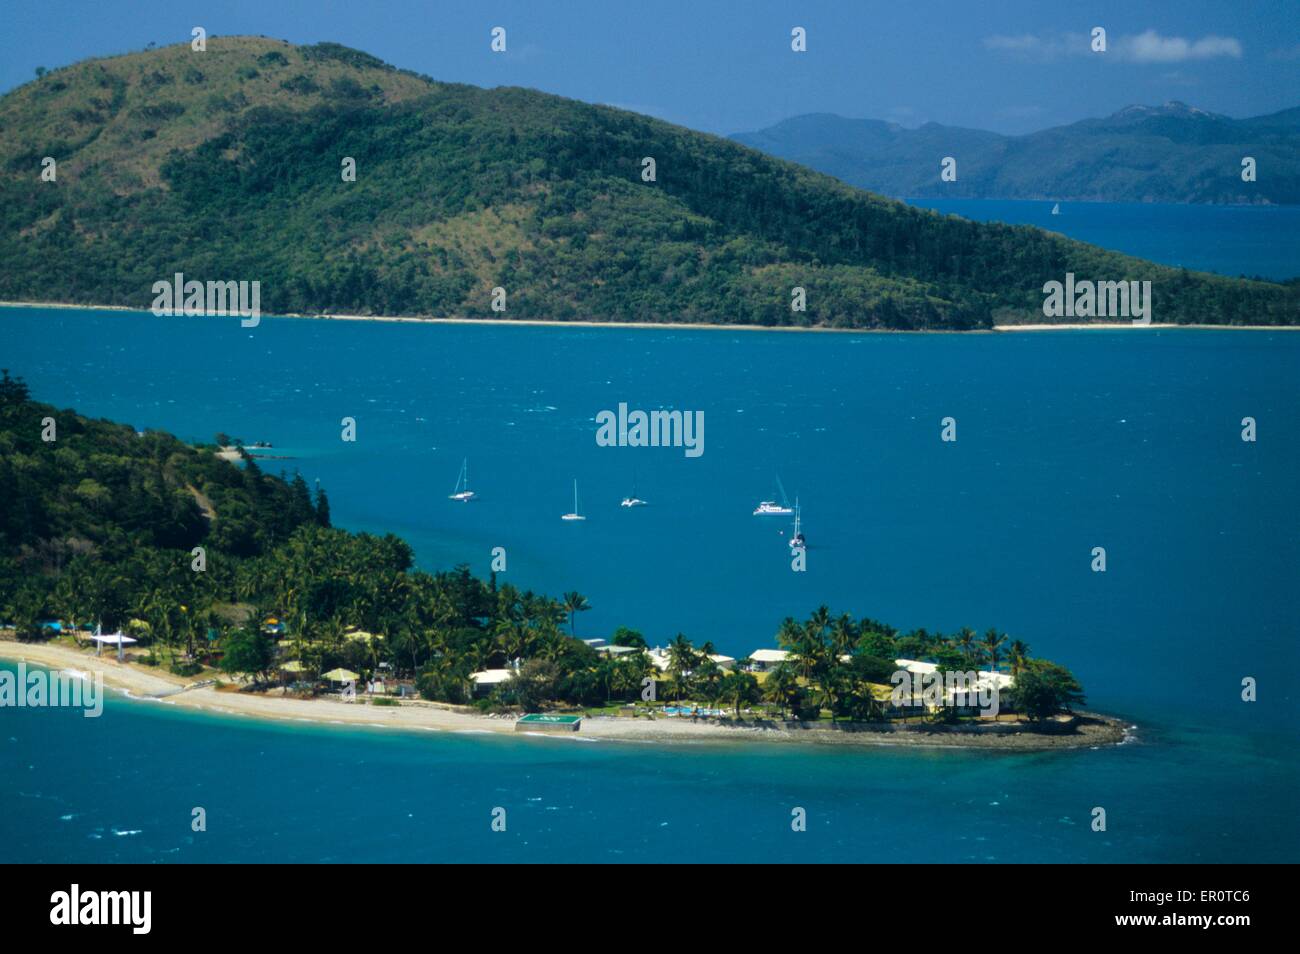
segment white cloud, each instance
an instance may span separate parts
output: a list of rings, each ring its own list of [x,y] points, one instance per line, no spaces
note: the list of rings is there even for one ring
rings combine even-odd
[[[1066,55],[1089,53],[1089,39],[1081,34],[1068,34],[1045,36],[1030,34],[1019,35],[995,35],[984,38],[983,45],[988,49],[1011,55],[1017,58],[1044,61],[1054,60]]]
[[[1123,36],[1117,39],[1113,47],[1116,58],[1138,63],[1175,63],[1221,57],[1240,58],[1242,54],[1241,44],[1236,38],[1210,35],[1194,40],[1181,37],[1165,37],[1151,29],[1135,36]]]
[[[1196,39],[1174,36],[1163,36],[1154,30],[1148,30],[1140,34],[1119,36],[1111,39],[1108,52],[1093,55],[1090,36],[1081,33],[998,35],[985,37],[982,42],[986,49],[1024,60],[1051,62],[1067,56],[1096,55],[1111,59],[1140,64],[1167,64],[1223,57],[1240,58],[1242,54],[1241,42],[1233,37],[1209,35]]]

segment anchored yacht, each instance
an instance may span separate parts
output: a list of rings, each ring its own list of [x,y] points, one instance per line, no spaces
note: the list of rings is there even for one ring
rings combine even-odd
[[[779,515],[791,515],[793,511],[790,506],[783,486],[778,476],[777,482],[782,502],[781,505],[772,500],[761,501],[757,508],[752,512],[756,516]]]
[[[647,502],[641,499],[637,495],[635,476],[631,494],[625,497],[621,502],[621,506],[625,508],[629,508],[647,505]]]
[[[475,498],[475,492],[471,491],[468,486],[467,458],[462,462],[462,467],[453,494],[449,495],[449,499],[461,502],[469,502]]]
[[[562,515],[561,519],[564,521],[583,521],[587,518],[579,513],[577,483],[575,478],[574,483],[574,508],[573,512]]]
[[[801,512],[797,498],[794,510],[795,517],[793,533],[788,543],[791,548],[802,547],[806,545],[805,537],[801,529]]]

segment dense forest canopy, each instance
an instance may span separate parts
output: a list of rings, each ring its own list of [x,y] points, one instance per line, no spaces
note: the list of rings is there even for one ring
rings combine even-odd
[[[1300,313],[1300,286],[1231,279],[1159,266],[1029,227],[974,223],[890,201],[730,141],[624,111],[518,88],[485,89],[433,82],[336,44],[296,47],[273,39],[211,38],[205,53],[184,45],[86,62],[50,72],[0,99],[0,299],[150,306],[152,284],[180,272],[200,281],[260,281],[263,312],[661,321],[848,327],[969,329],[1042,318],[1043,284],[1072,274],[1091,281],[1151,280],[1154,322],[1292,324]],[[43,158],[56,159],[57,180],[41,180]],[[806,311],[791,310],[793,288],[806,289]],[[505,312],[491,310],[495,287],[506,289]],[[356,160],[356,180],[343,181],[343,158]],[[645,158],[654,158],[655,181],[642,180]]]

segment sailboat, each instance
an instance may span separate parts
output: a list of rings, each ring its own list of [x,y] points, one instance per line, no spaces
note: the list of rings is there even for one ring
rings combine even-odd
[[[574,508],[573,512],[562,515],[561,519],[565,521],[582,521],[586,519],[579,511],[577,483],[575,478],[574,483]]]
[[[1060,207],[1059,203],[1054,205],[1051,211],[1051,215],[1060,215]]]
[[[777,482],[781,497],[782,503],[778,504],[773,501],[761,501],[757,508],[752,512],[754,516],[772,515],[789,515],[793,513],[783,486],[778,475]]]
[[[793,533],[788,543],[791,548],[802,547],[806,545],[805,538],[801,528],[801,510],[797,497],[793,514],[795,515]]]
[[[467,458],[462,462],[462,466],[453,494],[449,495],[449,499],[461,502],[468,502],[476,497],[475,493],[468,488]]]
[[[632,493],[624,498],[621,502],[621,506],[625,508],[629,508],[647,505],[647,502],[637,497],[636,490],[636,481],[634,476]]]

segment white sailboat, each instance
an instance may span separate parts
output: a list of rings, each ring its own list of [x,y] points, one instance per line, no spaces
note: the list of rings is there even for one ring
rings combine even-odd
[[[791,548],[802,547],[806,545],[805,538],[801,528],[801,510],[797,497],[793,514],[795,515],[793,533],[788,543]]]
[[[783,486],[778,475],[777,482],[781,497],[782,503],[778,504],[774,501],[761,501],[757,508],[752,513],[756,516],[779,515],[789,515],[793,513]]]
[[[647,502],[638,497],[636,491],[636,481],[634,476],[632,493],[621,501],[621,506],[625,508],[629,508],[647,505]]]
[[[468,488],[468,482],[467,459],[462,462],[462,466],[453,494],[449,495],[449,499],[461,502],[468,502],[476,497],[475,493]]]
[[[586,519],[579,511],[577,483],[575,478],[574,483],[574,508],[573,512],[562,515],[561,519],[565,521],[583,521]]]
[[[1060,207],[1059,203],[1054,205],[1051,211],[1051,215],[1060,215]]]

